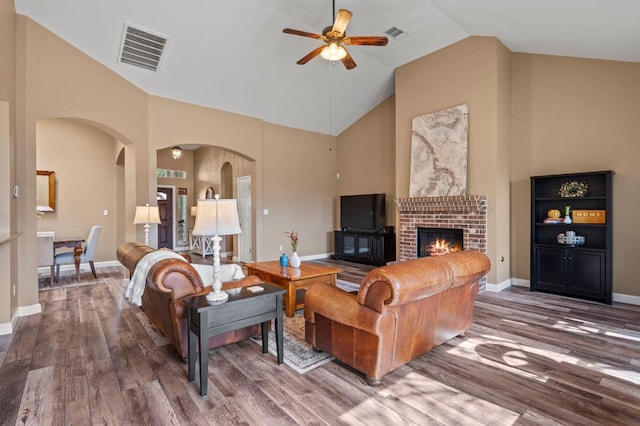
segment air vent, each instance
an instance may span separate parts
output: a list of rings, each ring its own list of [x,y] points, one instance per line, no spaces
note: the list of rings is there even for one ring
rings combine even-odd
[[[387,34],[395,40],[400,40],[407,37],[408,35],[407,33],[400,29],[396,27],[391,27],[391,28],[384,32]]]
[[[166,37],[159,35],[125,24],[125,28],[122,40],[122,44],[120,54],[120,62],[152,71],[157,72],[162,56],[168,40]]]

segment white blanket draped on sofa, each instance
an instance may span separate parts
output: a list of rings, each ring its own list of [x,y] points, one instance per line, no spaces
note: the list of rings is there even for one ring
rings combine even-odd
[[[186,258],[175,252],[167,250],[158,250],[147,254],[138,262],[133,273],[128,286],[125,292],[125,297],[132,303],[138,306],[142,304],[141,298],[144,292],[148,272],[153,265],[159,261],[170,258],[180,259],[186,262]]]

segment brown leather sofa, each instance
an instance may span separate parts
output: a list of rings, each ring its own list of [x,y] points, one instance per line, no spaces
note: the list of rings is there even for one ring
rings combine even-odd
[[[146,285],[142,298],[142,308],[156,328],[161,331],[183,359],[188,356],[187,308],[184,297],[206,294],[212,291],[211,287],[204,287],[201,279],[197,272],[189,263],[191,259],[188,254],[184,256],[188,262],[177,259],[164,259],[157,262],[151,267],[147,275]],[[147,254],[156,250],[138,242],[127,242],[117,247],[117,258],[132,275],[137,263]],[[209,338],[209,349],[243,340],[260,333],[259,327],[254,325]],[[223,290],[258,284],[262,282],[257,276],[249,276],[240,280],[223,283]]]
[[[307,290],[305,298],[305,339],[314,347],[331,354],[340,361],[363,373],[369,385],[378,385],[383,376],[437,346],[456,336],[465,334],[472,322],[475,298],[478,292],[478,282],[490,269],[490,262],[486,255],[473,251],[464,251],[437,257],[427,257],[388,265],[370,271],[363,279],[356,295],[327,284],[317,284]]]

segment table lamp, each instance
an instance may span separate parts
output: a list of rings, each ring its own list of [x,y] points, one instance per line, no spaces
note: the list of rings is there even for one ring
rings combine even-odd
[[[145,240],[145,244],[149,247],[149,240],[150,224],[160,224],[161,222],[159,214],[159,208],[156,206],[151,206],[150,207],[148,203],[144,206],[136,206],[136,211],[134,220],[133,224],[144,224]]]
[[[242,233],[239,223],[237,208],[237,200],[233,199],[216,199],[199,199],[197,203],[197,212],[192,235],[212,236],[213,248],[213,291],[206,296],[208,301],[215,302],[225,302],[228,298],[228,293],[221,291],[222,285],[221,281],[220,262],[220,247],[221,235],[230,235]]]

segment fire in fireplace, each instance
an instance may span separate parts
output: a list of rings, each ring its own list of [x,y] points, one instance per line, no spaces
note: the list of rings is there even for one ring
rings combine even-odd
[[[417,257],[437,256],[452,252],[463,251],[463,229],[451,228],[429,228],[417,227]]]

